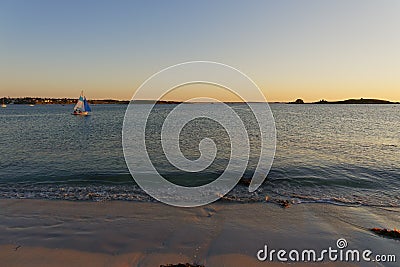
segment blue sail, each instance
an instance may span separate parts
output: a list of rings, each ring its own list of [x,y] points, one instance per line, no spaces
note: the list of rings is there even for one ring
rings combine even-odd
[[[85,97],[84,100],[84,110],[90,112],[91,112],[91,109]]]

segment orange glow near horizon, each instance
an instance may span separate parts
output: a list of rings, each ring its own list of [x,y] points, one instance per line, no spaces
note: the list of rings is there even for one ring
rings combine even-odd
[[[117,4],[109,2],[95,4],[90,2],[28,1],[23,4],[11,0],[0,4],[0,51],[4,51],[0,62],[0,96],[29,97],[76,98],[83,89],[88,99],[111,99],[126,100],[131,99],[136,89],[150,76],[167,67],[180,63],[196,60],[216,61],[231,66],[241,71],[254,80],[269,102],[288,102],[300,98],[307,102],[318,101],[324,99],[332,101],[353,98],[372,98],[400,102],[400,37],[398,33],[400,25],[400,1],[357,0],[353,1],[276,1],[238,2],[234,4],[229,1],[172,1],[167,4],[156,4],[146,1],[129,1]],[[194,87],[187,91],[178,90],[169,96],[170,100],[182,101],[191,95],[214,94],[223,101],[234,101],[235,97],[223,91]],[[171,12],[164,12],[167,5]]]

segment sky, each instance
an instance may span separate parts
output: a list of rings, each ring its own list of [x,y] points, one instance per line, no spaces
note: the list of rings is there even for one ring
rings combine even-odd
[[[162,69],[179,63],[196,60],[216,61],[236,68],[250,77],[261,89],[268,101],[290,101],[301,98],[307,101],[316,101],[321,99],[336,100],[351,98],[375,98],[400,101],[400,0],[358,0],[246,1],[223,0],[215,1],[153,0],[133,1],[88,1],[0,0],[0,97],[5,96],[77,97],[83,88],[88,99],[112,98],[117,99],[130,99],[138,87],[149,77]],[[187,90],[171,94],[172,100],[180,100],[194,95],[198,96],[204,90],[189,85]],[[225,90],[214,91],[223,100],[232,100]]]

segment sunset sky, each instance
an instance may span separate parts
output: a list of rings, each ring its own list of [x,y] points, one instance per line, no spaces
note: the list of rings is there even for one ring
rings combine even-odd
[[[135,1],[37,1],[3,0],[0,4],[0,96],[77,97],[83,88],[89,99],[98,98],[130,99],[138,86],[154,73],[168,66],[187,61],[198,60],[215,61],[230,65],[244,72],[258,84],[269,101],[290,101],[300,97],[307,101],[316,101],[322,99],[335,100],[351,98],[375,98],[400,101],[400,1],[393,0],[283,1],[174,1],[153,0]],[[171,94],[176,101],[193,94],[197,96],[201,90],[191,85],[186,92]],[[223,100],[232,100],[222,89],[217,95]]]

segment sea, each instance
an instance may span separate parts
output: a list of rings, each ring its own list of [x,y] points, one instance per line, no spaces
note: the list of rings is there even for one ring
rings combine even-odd
[[[275,120],[277,138],[275,158],[265,181],[255,192],[249,192],[248,185],[259,159],[259,135],[254,117],[246,104],[230,104],[231,108],[246,122],[251,148],[247,167],[240,182],[225,196],[218,201],[240,203],[273,201],[300,204],[319,202],[352,206],[400,207],[400,105],[383,105],[307,104],[303,105],[285,104],[269,104]],[[139,187],[131,176],[124,157],[122,145],[122,128],[127,105],[112,104],[104,105],[93,105],[91,117],[71,116],[73,105],[11,105],[0,109],[0,198],[27,199],[50,199],[80,201],[108,201],[115,200],[138,201],[156,201]],[[223,127],[213,120],[202,118],[188,123],[181,131],[179,145],[184,156],[192,161],[200,157],[199,142],[205,138],[212,138],[217,148],[216,157],[210,166],[198,173],[185,172],[174,167],[163,154],[160,131],[166,117],[177,105],[163,104],[154,107],[147,126],[149,130],[146,139],[149,156],[158,172],[168,180],[179,185],[190,186],[202,185],[218,178],[224,171],[229,161],[231,146],[229,137]],[[192,109],[217,110],[217,103],[190,104]]]

